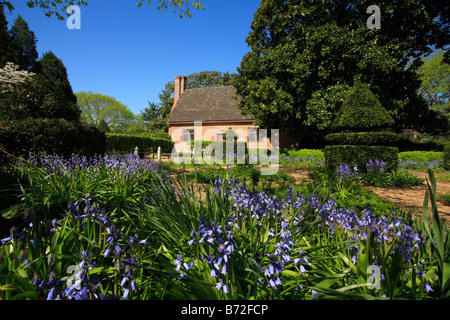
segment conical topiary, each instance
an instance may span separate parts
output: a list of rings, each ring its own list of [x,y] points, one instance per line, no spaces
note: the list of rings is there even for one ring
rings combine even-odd
[[[333,126],[335,131],[341,131],[341,133],[331,133],[324,138],[332,143],[324,148],[325,160],[327,168],[333,171],[342,164],[356,165],[360,171],[364,172],[368,161],[377,159],[387,163],[386,171],[392,171],[396,170],[398,161],[398,148],[390,146],[396,139],[396,134],[385,130],[394,124],[394,120],[385,109],[380,102],[367,86],[358,81],[350,90],[337,116]]]
[[[334,124],[334,129],[339,131],[343,130],[352,132],[371,131],[388,128],[394,124],[394,120],[393,119],[382,105],[381,103],[365,84],[358,81],[352,89],[351,89],[343,103],[339,113]]]

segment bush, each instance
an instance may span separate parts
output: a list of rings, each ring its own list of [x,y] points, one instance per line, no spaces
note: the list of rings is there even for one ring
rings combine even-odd
[[[146,132],[138,135],[140,136],[152,138],[157,138],[162,139],[171,140],[171,137],[167,132],[160,130],[156,131],[154,131]]]
[[[81,112],[76,103],[67,101],[57,94],[57,91],[53,84],[43,75],[36,75],[31,79],[26,81],[20,85],[12,92],[7,94],[5,98],[0,100],[0,112],[6,120],[22,120],[30,118],[38,119],[39,118],[48,118],[57,119],[62,118],[71,121],[79,121]]]
[[[420,178],[409,172],[404,170],[399,169],[391,174],[390,178],[393,186],[397,187],[410,186],[415,186],[422,185],[424,181],[424,179]]]
[[[394,121],[384,108],[380,102],[365,84],[358,82],[352,87],[343,103],[334,123],[334,129],[356,131],[372,131],[389,127],[394,124]]]
[[[174,145],[173,141],[165,139],[156,138],[152,138],[140,136],[124,134],[112,133],[106,133],[106,151],[111,152],[114,150],[120,152],[130,153],[134,151],[135,147],[138,147],[139,152],[156,152],[159,146],[161,148],[161,153],[168,153],[172,152]]]
[[[386,163],[386,168],[384,169],[388,172],[396,170],[398,165],[398,147],[378,146],[352,145],[333,145],[331,146],[326,146],[324,150],[325,160],[326,165],[329,170],[334,171],[342,164],[347,164],[351,166],[356,165],[361,172],[366,172],[366,164],[371,160],[377,159]]]
[[[444,157],[443,155],[444,169],[446,170],[450,170],[450,143],[448,143],[444,146],[443,151]]]
[[[21,121],[13,120],[0,122],[0,143],[5,151],[15,156],[27,157],[30,153],[37,153],[44,152],[48,154],[55,153],[65,157],[71,156],[73,153],[80,155],[91,156],[104,154],[105,150],[105,138],[104,134],[94,127],[85,125],[77,121],[69,121],[62,119],[26,119]]]
[[[386,172],[391,172],[396,170],[398,165],[398,147],[392,146],[397,138],[392,133],[386,132],[375,132],[378,130],[385,130],[394,123],[392,118],[365,84],[357,82],[350,92],[343,104],[337,117],[334,124],[334,129],[349,130],[354,132],[338,133],[327,136],[331,144],[325,147],[325,162],[328,169],[335,171],[341,164],[356,165],[361,172],[366,172],[366,165],[369,160],[378,160],[386,163]]]
[[[442,152],[447,142],[444,140],[438,140],[418,141],[414,141],[408,138],[402,137],[401,136],[397,144],[398,147],[400,152],[411,151],[431,151]]]
[[[400,136],[398,134],[391,132],[356,132],[354,133],[333,133],[326,136],[325,137],[327,144],[334,145],[379,145],[396,146],[398,141],[400,140]]]

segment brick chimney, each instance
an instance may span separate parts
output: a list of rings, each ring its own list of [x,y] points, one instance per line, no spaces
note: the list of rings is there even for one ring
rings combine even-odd
[[[176,76],[175,79],[174,101],[172,108],[172,112],[181,95],[184,91],[186,87],[186,77],[184,76]]]

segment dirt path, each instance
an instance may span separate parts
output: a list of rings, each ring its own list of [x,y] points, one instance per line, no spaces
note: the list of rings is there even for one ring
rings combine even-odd
[[[368,186],[366,187],[384,199],[391,201],[408,211],[412,210],[413,211],[417,210],[419,213],[423,213],[423,202],[427,188],[426,180],[422,185],[418,186],[386,189]],[[444,221],[450,222],[450,205],[442,201],[437,200],[439,214]],[[446,194],[450,193],[450,182],[436,182],[436,194]],[[426,178],[427,174],[424,172],[412,172],[420,178]],[[431,210],[431,204],[429,203],[429,210]]]
[[[426,180],[421,186],[391,188],[380,188],[369,186],[363,186],[372,191],[379,196],[396,204],[407,211],[417,211],[422,214],[423,212],[423,202],[427,188]],[[287,170],[284,172],[288,173],[295,178],[297,183],[304,181],[308,181],[312,180],[308,176],[309,171],[301,170]],[[450,205],[437,199],[438,208],[441,218],[449,222],[450,222]],[[450,182],[436,182],[436,194],[450,194]],[[427,172],[413,171],[415,175],[423,179],[427,178]],[[431,210],[431,205],[429,202],[429,210]]]

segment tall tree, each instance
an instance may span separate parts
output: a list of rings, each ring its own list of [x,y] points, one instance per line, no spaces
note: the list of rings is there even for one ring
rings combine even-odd
[[[163,131],[167,131],[166,115],[158,103],[148,101],[148,107],[142,110],[140,116],[142,120],[146,123],[148,131],[152,132]]]
[[[128,127],[138,122],[138,117],[132,113],[127,106],[118,101],[113,97],[101,94],[90,92],[92,91],[86,92],[82,91],[75,94],[77,96],[78,104],[82,112],[81,117],[81,122],[98,127],[102,120],[105,122],[112,132],[126,132]]]
[[[66,68],[61,60],[52,52],[48,51],[39,59],[38,64],[38,71],[46,76],[54,85],[56,89],[56,92],[61,98],[69,103],[76,103],[77,99],[73,92],[72,88],[69,81]]]
[[[64,119],[70,121],[79,121],[80,117],[80,110],[76,104],[65,101],[57,94],[53,83],[41,74],[30,76],[26,74],[24,82],[13,86],[13,90],[7,94],[0,101],[0,113],[4,118],[12,120],[35,119],[43,118],[52,119]]]
[[[44,10],[44,14],[48,17],[55,15],[59,20],[63,20],[68,17],[61,12],[66,12],[67,7],[74,5],[88,5],[88,1],[80,0],[73,1],[71,0],[59,0],[55,1],[51,0],[27,0],[27,6],[31,8],[38,7]],[[178,13],[181,18],[185,16],[191,17],[191,9],[199,10],[203,10],[202,2],[195,0],[158,0],[159,2],[158,10],[164,12],[172,8],[174,13]],[[12,5],[10,0],[0,0],[0,4],[5,4],[10,10],[14,10],[14,6]],[[138,8],[142,6],[144,0],[139,0],[137,3]],[[150,5],[152,1],[149,0],[146,2]]]
[[[412,126],[421,130],[437,128],[428,119],[434,119],[436,115],[429,112],[422,98],[416,95],[420,82],[415,71],[420,64],[421,56],[430,52],[430,46],[442,47],[449,44],[448,21],[448,7],[438,0],[430,1],[411,0],[399,1],[381,1],[377,3],[383,13],[381,17],[381,29],[369,29],[366,24],[369,17],[366,10],[373,3],[367,0],[357,1],[331,0],[262,0],[251,25],[251,31],[246,40],[252,50],[243,57],[234,86],[243,99],[240,108],[245,113],[254,115],[258,124],[265,127],[291,130],[293,134],[310,138],[315,134],[321,138],[327,131],[349,89],[358,80],[366,83],[396,121],[396,130]]]
[[[422,83],[419,92],[426,100],[428,105],[431,109],[436,110],[448,117],[450,117],[450,64],[444,62],[445,51],[439,50],[431,56],[424,58],[424,63],[418,70]]]
[[[10,54],[10,37],[8,27],[8,23],[4,14],[4,6],[1,2],[0,5],[0,68],[3,68],[5,66],[6,62],[12,62],[12,60]]]
[[[15,20],[13,25],[10,30],[11,42],[11,48],[13,55],[13,62],[21,68],[22,70],[33,71],[35,70],[37,64],[38,54],[36,47],[37,40],[33,31],[29,30],[28,23],[19,15]]]

